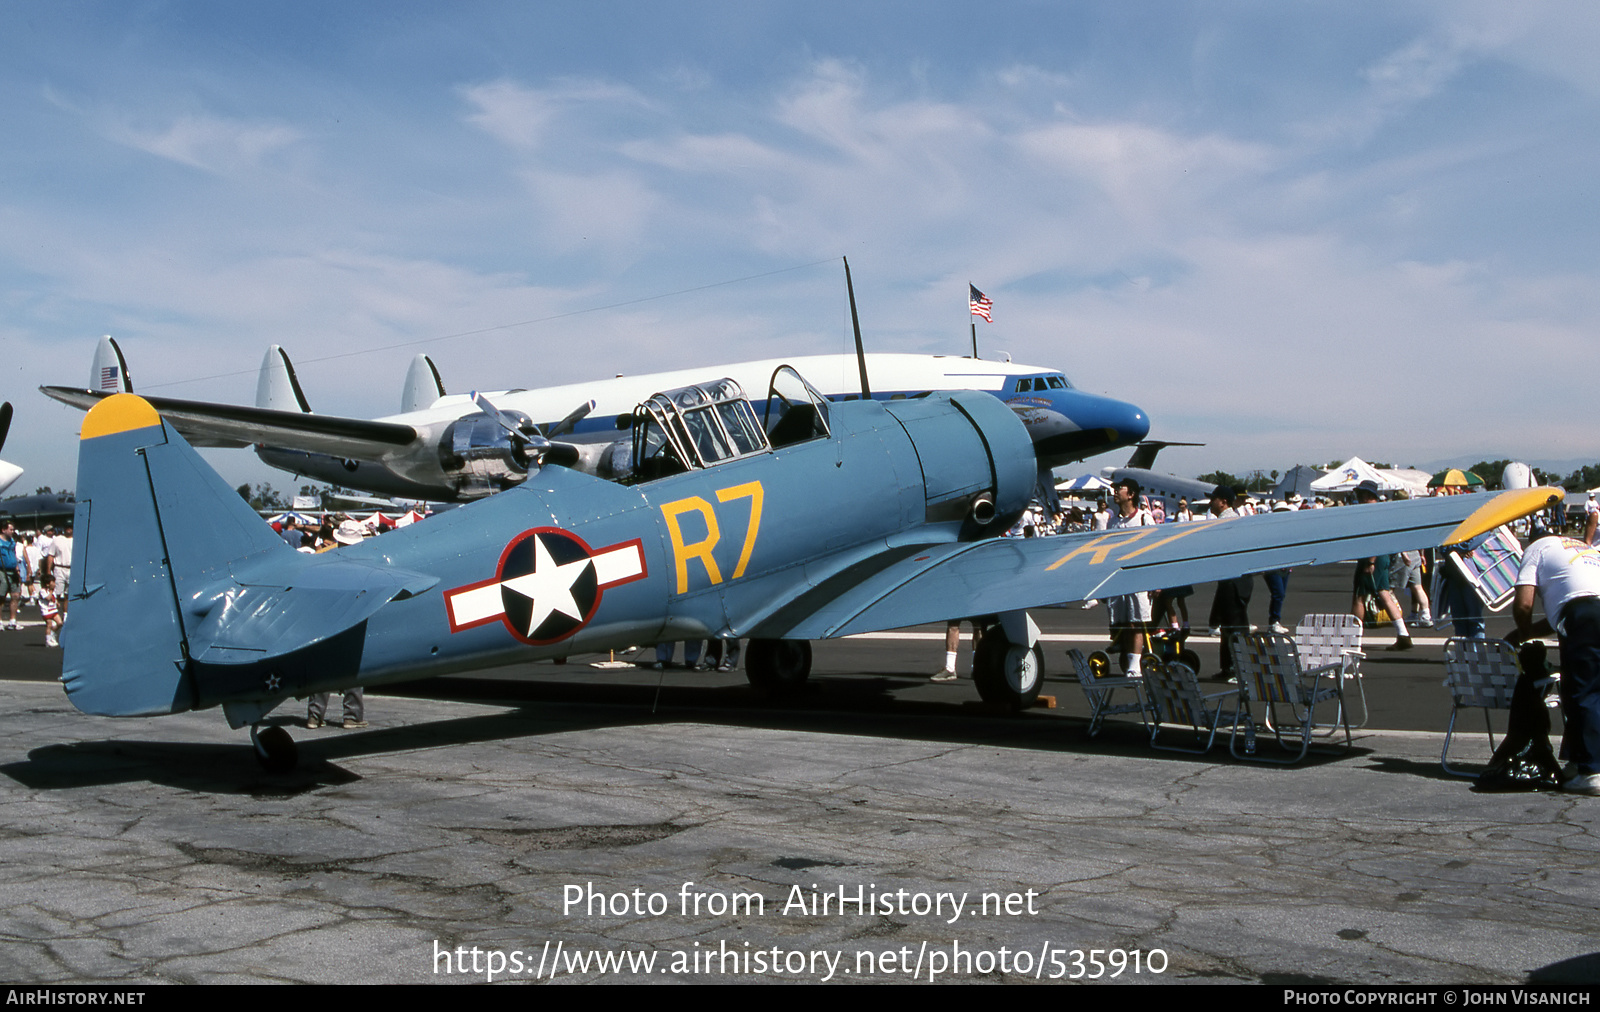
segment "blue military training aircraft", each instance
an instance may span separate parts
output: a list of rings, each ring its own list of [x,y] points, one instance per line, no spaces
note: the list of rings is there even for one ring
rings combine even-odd
[[[518,435],[528,480],[501,494],[359,545],[316,556],[291,551],[141,397],[118,393],[92,406],[81,429],[75,563],[62,678],[70,700],[88,714],[149,716],[220,705],[231,727],[250,726],[258,757],[272,770],[294,765],[295,744],[281,727],[262,727],[263,718],[288,698],[641,643],[711,637],[748,637],[747,674],[758,687],[791,687],[809,674],[810,640],[969,616],[988,616],[974,675],[983,697],[1026,707],[1038,693],[1043,662],[1027,607],[1458,541],[1543,506],[1561,492],[1547,489],[1033,539],[998,538],[1026,506],[1037,471],[1033,446],[1017,414],[986,393],[960,392],[913,400],[830,403],[786,366],[775,371],[760,414],[732,379],[692,385],[654,395],[634,409],[628,474],[609,482],[563,466],[572,448],[536,435]]]

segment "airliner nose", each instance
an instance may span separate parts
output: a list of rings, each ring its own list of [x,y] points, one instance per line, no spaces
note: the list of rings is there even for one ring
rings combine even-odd
[[[1148,416],[1137,405],[1108,398],[1099,398],[1100,403],[1097,407],[1101,417],[1100,427],[1115,431],[1115,445],[1108,448],[1117,448],[1137,443],[1148,435],[1150,425]]]
[[[1055,467],[1139,442],[1148,434],[1150,422],[1146,413],[1134,404],[1073,389],[1053,393],[1052,408],[1066,424],[1065,429],[1049,429],[1043,426],[1031,430],[1041,467]]]

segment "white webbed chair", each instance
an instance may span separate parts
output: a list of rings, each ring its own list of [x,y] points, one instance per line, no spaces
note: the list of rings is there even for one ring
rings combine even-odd
[[[1495,750],[1495,739],[1490,718],[1490,710],[1510,710],[1514,691],[1521,673],[1516,647],[1504,640],[1451,637],[1445,642],[1445,686],[1452,695],[1452,708],[1441,755],[1442,768],[1447,774],[1463,777],[1477,777],[1477,773],[1452,768],[1449,762],[1450,747],[1460,709],[1476,707],[1483,710],[1491,753]],[[1559,707],[1558,701],[1549,697],[1550,690],[1558,684],[1558,678],[1548,677],[1534,683],[1546,696],[1546,706]]]
[[[1297,627],[1294,636],[1302,664],[1309,668],[1319,668],[1336,663],[1340,665],[1340,678],[1348,685],[1353,682],[1360,705],[1360,720],[1351,722],[1350,726],[1355,729],[1363,728],[1370,716],[1365,696],[1361,665],[1365,655],[1362,650],[1363,623],[1359,617],[1351,614],[1306,614]],[[1330,725],[1327,733],[1333,733],[1334,727]]]
[[[1222,727],[1236,727],[1240,720],[1250,721],[1248,712],[1241,713],[1238,688],[1231,686],[1213,693],[1204,692],[1194,671],[1179,661],[1164,663],[1148,660],[1143,670],[1145,687],[1155,713],[1150,728],[1150,745],[1154,748],[1200,754],[1210,751]],[[1164,724],[1187,729],[1193,734],[1193,745],[1163,744],[1159,740]]]
[[[1234,634],[1234,656],[1241,697],[1240,711],[1247,714],[1254,703],[1264,707],[1264,725],[1271,731],[1280,749],[1294,754],[1284,759],[1258,754],[1254,721],[1244,722],[1242,752],[1239,726],[1230,737],[1230,752],[1237,758],[1285,764],[1297,763],[1307,755],[1313,735],[1330,726],[1344,728],[1344,749],[1354,744],[1346,714],[1340,663],[1311,668],[1303,667],[1294,639],[1286,635],[1270,633]],[[1332,706],[1332,720],[1318,720]],[[1298,737],[1298,752],[1292,742]]]

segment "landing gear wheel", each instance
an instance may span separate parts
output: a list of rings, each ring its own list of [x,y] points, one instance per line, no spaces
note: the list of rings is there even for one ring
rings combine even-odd
[[[1092,652],[1087,659],[1091,672],[1096,679],[1110,677],[1111,671],[1111,659],[1106,651],[1098,650]]]
[[[298,759],[297,746],[289,734],[282,727],[274,725],[262,729],[254,725],[251,729],[251,737],[257,759],[268,772],[277,773],[288,772],[296,767]]]
[[[744,662],[748,681],[758,690],[775,695],[785,694],[798,690],[808,679],[812,661],[812,651],[809,641],[756,639],[750,641],[746,649]]]
[[[1028,648],[1010,643],[997,626],[985,630],[974,657],[973,668],[975,684],[981,698],[988,703],[1007,706],[1015,710],[1024,710],[1034,705],[1042,685],[1044,669],[1042,652],[1038,646]]]

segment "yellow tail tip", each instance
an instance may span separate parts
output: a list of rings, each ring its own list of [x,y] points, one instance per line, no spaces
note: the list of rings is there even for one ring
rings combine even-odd
[[[119,393],[104,398],[94,405],[85,416],[80,432],[80,439],[84,440],[154,426],[160,425],[160,417],[156,410],[143,398],[133,394]]]

